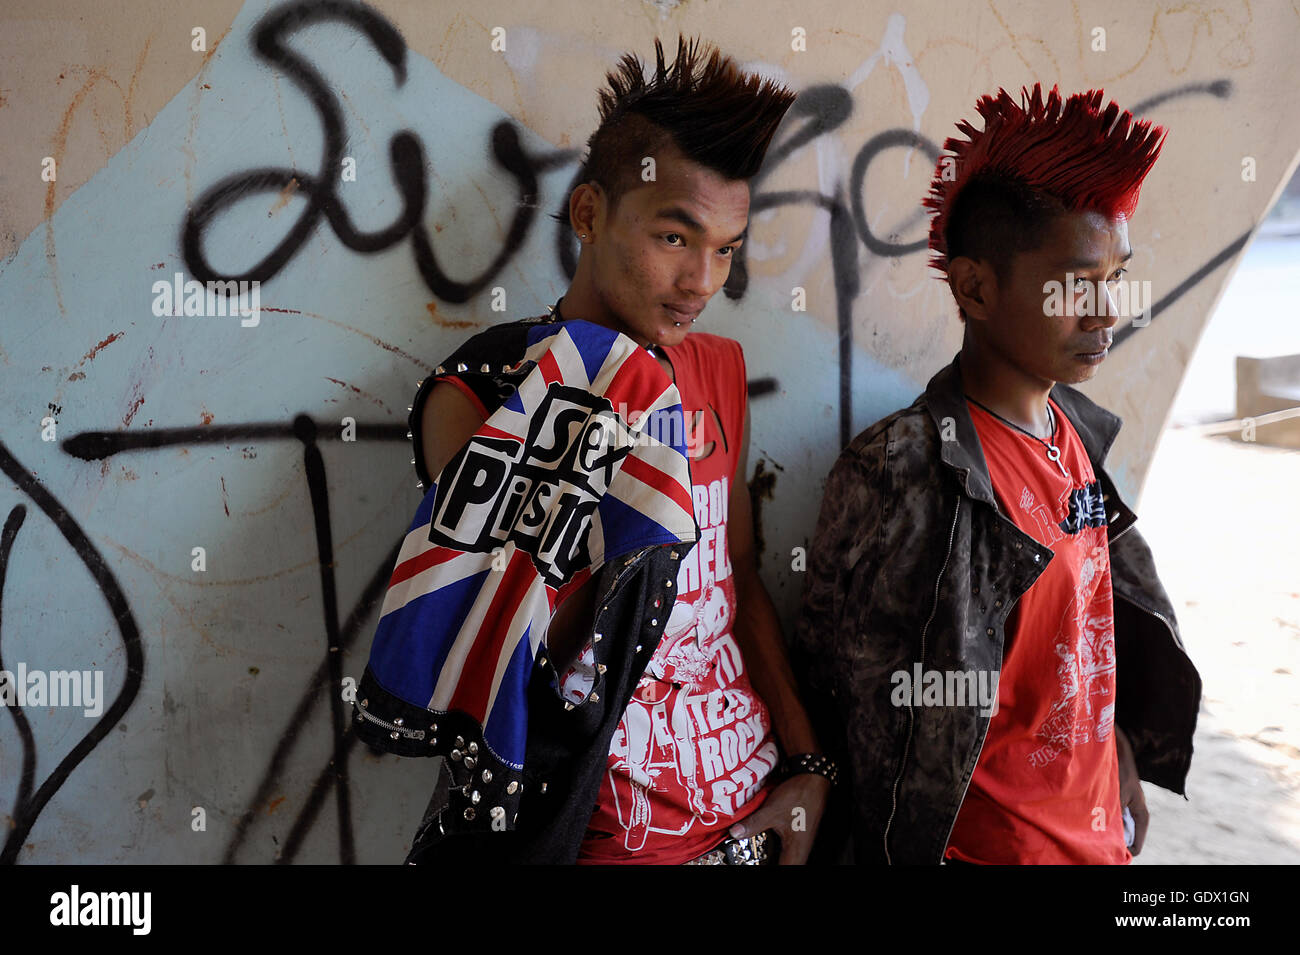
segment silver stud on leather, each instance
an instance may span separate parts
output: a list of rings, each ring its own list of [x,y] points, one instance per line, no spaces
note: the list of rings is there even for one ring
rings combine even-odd
[[[431,736],[429,742],[430,745],[432,746],[437,744],[437,740],[436,736]]]
[[[409,441],[413,439],[413,435],[411,431],[407,431],[406,433],[406,437]]]
[[[593,633],[593,643],[596,643],[603,639],[603,635],[600,633]]]
[[[635,652],[639,653],[643,650],[642,645],[637,645],[635,648]]]
[[[482,363],[480,371],[485,374],[490,372],[490,367],[488,363]]]
[[[590,694],[589,699],[592,702],[599,702],[599,697],[597,693],[594,692]]]
[[[396,731],[392,731],[390,734],[390,738],[396,740],[400,738],[400,734]]]
[[[435,375],[440,376],[445,374],[445,369],[443,365],[438,365],[435,371]]]
[[[990,627],[990,628],[985,629],[988,636],[993,636],[994,634],[994,629]]]
[[[460,761],[462,757],[462,753],[457,749],[452,749],[449,755],[453,761]]]
[[[476,812],[472,806],[465,809],[463,815],[466,820],[471,821],[475,818]]]
[[[397,726],[403,726],[404,722],[403,718],[399,717],[394,719],[394,724]]]
[[[596,664],[596,669],[599,674],[604,674],[608,669],[606,665],[602,664]]]
[[[417,389],[421,387],[423,383],[423,379],[419,379],[421,380],[417,380]]]
[[[477,754],[479,748],[476,742],[471,741],[467,748],[469,753],[473,754]]]
[[[489,769],[482,770],[481,778],[484,783],[489,783],[492,781],[493,775]]]
[[[542,782],[540,787],[540,791],[543,795],[547,792],[548,784],[547,782]]]
[[[570,711],[574,708],[574,704],[566,701],[564,704],[565,711]]]
[[[455,740],[454,744],[457,749],[464,748],[465,744],[463,737],[458,735]]]
[[[519,784],[515,781],[511,781],[506,788],[507,793],[513,795],[519,788]]]
[[[473,769],[476,764],[476,759],[472,756],[466,756],[464,759],[464,764],[467,769]]]
[[[481,794],[476,790],[471,793],[470,799],[472,804],[477,805],[481,800]]]
[[[665,587],[670,588],[674,585],[672,580],[666,580],[665,583]]]
[[[657,618],[651,618],[650,622],[652,627],[657,625]]]
[[[675,560],[679,558],[679,552],[675,549],[671,551],[670,557]]]
[[[457,372],[462,373],[466,371],[468,366],[463,362],[457,364],[456,368]]]

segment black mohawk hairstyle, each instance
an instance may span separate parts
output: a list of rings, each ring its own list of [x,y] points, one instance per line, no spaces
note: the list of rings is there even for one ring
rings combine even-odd
[[[671,66],[666,63],[663,45],[657,38],[654,74],[647,80],[641,60],[633,53],[624,54],[618,67],[607,74],[607,86],[599,94],[600,124],[590,139],[581,181],[596,181],[609,195],[611,204],[640,181],[641,160],[672,142],[690,159],[731,179],[750,180],[758,173],[774,134],[797,94],[774,81],[742,72],[735,60],[697,38],[689,40],[679,35],[677,54]]]

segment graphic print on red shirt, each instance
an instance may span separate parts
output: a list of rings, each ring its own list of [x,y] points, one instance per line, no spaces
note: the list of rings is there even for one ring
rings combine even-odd
[[[696,521],[700,532],[697,545],[681,563],[675,588],[677,593],[663,636],[613,737],[607,772],[577,862],[681,864],[717,846],[730,826],[758,808],[767,793],[762,787],[778,760],[769,713],[750,683],[733,632],[736,600],[727,540],[729,493],[736,474],[745,413],[746,375],[741,347],[735,341],[703,333],[690,333],[682,344],[667,350],[685,412]]]
[[[1061,466],[1049,459],[1045,445],[968,402],[1001,510],[1018,528],[1054,552],[1050,562],[1008,617],[997,704],[966,795],[951,832],[946,855],[970,862],[994,864],[1125,864],[1132,859],[1124,841],[1114,729],[1116,674],[1113,608],[1106,513],[1099,486],[1083,445],[1065,415],[1053,404]]]

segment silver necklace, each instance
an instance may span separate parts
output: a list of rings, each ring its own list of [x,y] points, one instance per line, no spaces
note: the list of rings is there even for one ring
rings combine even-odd
[[[1050,441],[1043,439],[1015,423],[1010,421],[969,395],[964,395],[967,399],[1007,425],[1028,436],[1044,446],[1047,458],[1057,465],[1063,477],[1069,479],[1070,475],[1062,463],[1060,449],[1056,442],[1057,434],[1057,421],[1050,402],[1046,405],[1051,429]]]

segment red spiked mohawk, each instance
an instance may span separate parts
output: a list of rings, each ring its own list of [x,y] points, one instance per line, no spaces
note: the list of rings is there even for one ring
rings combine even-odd
[[[1149,121],[1139,121],[1113,101],[1102,111],[1103,90],[1074,94],[1063,102],[1055,85],[1044,102],[1040,83],[1031,92],[1023,87],[1021,106],[1002,88],[996,97],[984,95],[975,106],[985,121],[983,132],[963,120],[956,126],[968,139],[947,138],[943,147],[948,154],[939,158],[930,192],[922,203],[933,212],[929,244],[933,254],[930,265],[946,275],[948,260],[948,225],[955,200],[972,178],[991,174],[1053,199],[1069,212],[1097,211],[1111,218],[1130,218],[1137,205],[1140,187],[1159,155],[1167,131]]]

